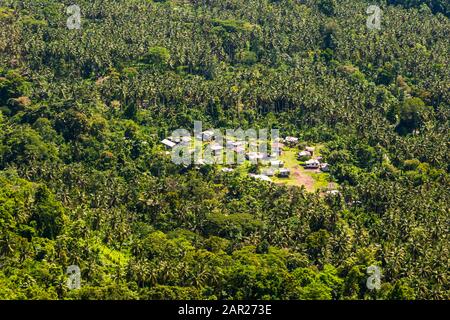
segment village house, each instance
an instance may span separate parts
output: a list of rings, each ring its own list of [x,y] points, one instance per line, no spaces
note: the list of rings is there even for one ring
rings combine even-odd
[[[214,136],[214,131],[212,130],[207,130],[200,133],[201,134],[196,135],[196,139],[198,140],[207,141],[212,141]]]
[[[207,164],[205,163],[207,162],[203,159],[198,159],[197,164],[202,166],[203,165]]]
[[[285,143],[291,146],[292,146],[296,145],[299,141],[299,139],[295,137],[294,137],[289,136],[285,138]]]
[[[214,131],[212,130],[207,130],[202,133],[203,141],[212,141],[214,136]]]
[[[288,178],[290,175],[290,170],[288,169],[283,168],[279,170],[278,175],[279,177],[284,178]]]
[[[222,146],[218,144],[211,144],[210,147],[211,150],[216,156],[221,154],[222,150],[223,150],[223,146]]]
[[[243,150],[245,149],[244,142],[242,141],[227,141],[226,146],[229,149],[236,151],[236,149]]]
[[[318,169],[320,167],[320,163],[319,161],[315,159],[311,159],[311,160],[306,161],[304,165],[305,169]]]
[[[168,139],[165,139],[160,142],[167,148],[165,149],[170,149],[170,150],[174,148],[177,144],[174,142]]]
[[[167,140],[169,140],[173,142],[177,143],[181,142],[181,137],[177,136],[179,137],[168,136],[170,137],[167,137]]]
[[[259,143],[255,141],[252,141],[248,143],[248,147],[250,152],[256,152],[256,149],[257,151],[259,147]]]
[[[255,179],[261,180],[263,181],[272,182],[271,178],[265,175],[261,174],[260,175],[254,174],[249,174],[249,176],[254,178]]]
[[[307,158],[309,158],[313,155],[308,151],[302,151],[298,153],[298,158],[299,160]]]
[[[241,146],[238,146],[236,147],[232,150],[239,154],[243,154],[245,151],[245,147]]]
[[[246,154],[247,161],[248,160],[252,162],[257,162],[263,160],[267,155],[263,153],[255,152],[250,152]]]
[[[234,149],[237,145],[237,142],[233,141],[227,141],[226,144],[226,148],[230,149]]]
[[[305,151],[309,152],[311,155],[312,157],[314,154],[315,148],[313,147],[305,147]]]
[[[327,163],[321,163],[320,166],[321,171],[325,172],[329,172],[330,171],[329,164]]]
[[[273,156],[279,156],[281,155],[283,150],[284,150],[285,146],[283,143],[276,142],[271,145],[272,155]]]
[[[181,142],[186,143],[188,143],[192,141],[192,138],[189,136],[185,136],[181,137]]]
[[[273,167],[277,167],[279,168],[284,166],[284,162],[281,160],[272,160],[271,162],[270,160],[270,165]]]
[[[207,164],[206,163],[204,159],[197,159],[194,161],[194,165],[195,169],[198,169],[203,166]]]
[[[282,155],[280,154],[282,153],[277,154],[279,153],[271,153],[270,157],[273,158],[277,158]]]
[[[269,168],[264,170],[263,170],[262,174],[267,176],[271,177],[275,175],[275,170],[271,169],[273,168]]]

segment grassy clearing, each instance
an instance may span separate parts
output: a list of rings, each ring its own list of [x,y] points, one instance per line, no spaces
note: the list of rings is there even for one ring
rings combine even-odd
[[[330,176],[328,173],[308,172],[305,169],[305,174],[309,175],[313,178],[315,182],[314,185],[314,189],[316,190],[320,189],[327,188],[330,182]]]
[[[125,268],[129,261],[129,256],[128,256],[124,253],[120,251],[111,249],[102,244],[98,243],[96,243],[93,247],[97,250],[99,251],[100,255],[105,266],[118,265]]]
[[[324,173],[319,170],[305,170],[298,159],[297,161],[298,148],[284,148],[284,149],[279,159],[284,162],[284,168],[291,170],[291,175],[287,178],[271,177],[272,181],[277,184],[281,184],[289,186],[297,186],[299,187],[304,186],[308,191],[313,192],[317,190],[327,188],[331,182],[331,178],[328,173]],[[248,175],[252,166],[250,161],[246,161],[239,166],[223,164],[215,164],[219,170],[223,168],[234,168],[240,175]],[[324,145],[315,145],[315,157],[321,156],[321,151]],[[202,150],[204,151],[209,142],[201,142]],[[226,149],[223,150],[222,158],[225,162],[226,156]],[[269,167],[260,165],[260,172]],[[194,148],[194,141],[191,141],[190,147]]]
[[[274,183],[283,184],[290,186],[304,186],[308,191],[313,192],[319,189],[327,187],[330,181],[330,175],[319,171],[306,170],[300,165],[300,161],[297,160],[298,149],[294,148],[287,148],[279,158],[285,163],[285,168],[290,169],[291,171],[291,176],[288,178],[281,178],[275,177],[272,179]],[[316,146],[316,155],[320,157],[320,149],[324,146],[318,145],[320,146]]]

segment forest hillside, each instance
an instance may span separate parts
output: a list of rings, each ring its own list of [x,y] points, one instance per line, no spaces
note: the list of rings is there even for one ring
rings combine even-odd
[[[449,187],[450,43],[449,1],[443,0],[392,0],[371,2],[362,0],[80,0],[3,0],[0,4],[0,299],[450,299],[449,262],[450,191]],[[278,128],[282,136],[296,136],[302,145],[317,145],[330,170],[324,183],[336,186],[334,191],[264,182],[238,172],[225,172],[218,166],[187,167],[173,163],[160,142],[178,128],[193,129],[194,121],[202,121],[204,128]],[[369,5],[381,7],[380,28],[367,27]],[[373,291],[367,286],[369,266],[381,269],[380,287]],[[75,290],[67,284],[69,266],[78,267],[80,284]]]

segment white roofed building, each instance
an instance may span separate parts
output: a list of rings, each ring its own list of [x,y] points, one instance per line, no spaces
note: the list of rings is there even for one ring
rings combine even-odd
[[[165,139],[161,141],[162,144],[166,146],[166,148],[172,149],[173,148],[177,145],[176,143],[170,140],[166,139]]]
[[[320,167],[320,163],[319,161],[315,159],[311,159],[311,160],[306,161],[304,166],[306,167],[304,168],[311,169],[316,169]]]

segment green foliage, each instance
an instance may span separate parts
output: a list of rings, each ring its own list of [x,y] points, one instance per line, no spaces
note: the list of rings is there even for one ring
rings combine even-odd
[[[256,63],[257,61],[257,56],[254,52],[250,51],[242,51],[239,56],[239,61],[244,64],[248,65],[252,65]]]
[[[337,4],[335,0],[320,0],[318,3],[318,7],[319,11],[328,16],[333,16],[335,13]]]
[[[54,145],[45,142],[41,136],[34,130],[26,126],[21,126],[4,134],[0,151],[1,167],[4,168],[9,164],[15,163],[20,164],[26,164],[30,165],[39,161],[53,160],[57,158],[57,151]]]
[[[431,9],[434,13],[439,12],[445,14],[448,18],[450,15],[450,5],[448,1],[442,0],[389,0],[388,2],[389,4],[398,5],[402,5],[408,8],[415,7],[423,8],[424,5],[429,10]]]
[[[213,19],[213,24],[214,26],[223,28],[224,30],[231,33],[236,32],[248,32],[253,30],[254,26],[247,22],[229,19],[225,20],[217,19]]]
[[[0,8],[0,287],[0,299],[449,299],[448,275],[449,131],[449,31],[448,6],[446,1],[390,1],[383,7],[382,30],[370,33],[365,26],[367,1],[209,1],[206,5],[198,1],[78,1],[82,11],[82,30],[66,30],[65,4],[55,0],[25,1]],[[174,165],[159,142],[177,128],[191,128],[194,120],[202,120],[205,128],[280,128],[282,136],[299,136],[302,147],[322,144],[319,155],[331,166],[329,175],[310,173],[320,187],[340,192],[308,192],[303,188],[265,183],[242,176],[238,171],[225,175],[214,165],[198,169]],[[381,290],[372,292],[366,286],[368,266],[382,265]],[[77,264],[81,270],[81,289],[68,290],[66,268]],[[294,156],[289,165],[300,165]]]
[[[421,128],[424,122],[428,115],[430,109],[426,107],[424,102],[419,98],[409,98],[404,101],[400,106],[397,111],[397,115],[400,121],[396,128],[397,132],[404,135],[404,134],[411,133],[415,130]]]
[[[144,59],[147,63],[152,64],[159,67],[164,67],[168,65],[171,57],[169,50],[163,47],[152,47],[145,56]]]
[[[31,223],[36,229],[38,233],[38,236],[46,238],[55,239],[61,232],[64,225],[64,215],[62,205],[55,200],[54,197],[46,187],[42,186],[37,189],[34,197],[35,197],[34,207],[32,211],[31,219]]]
[[[0,105],[4,105],[8,103],[10,99],[17,98],[24,96],[28,94],[30,89],[30,83],[26,81],[26,79],[16,70],[10,70],[5,73],[7,74],[0,75]]]

